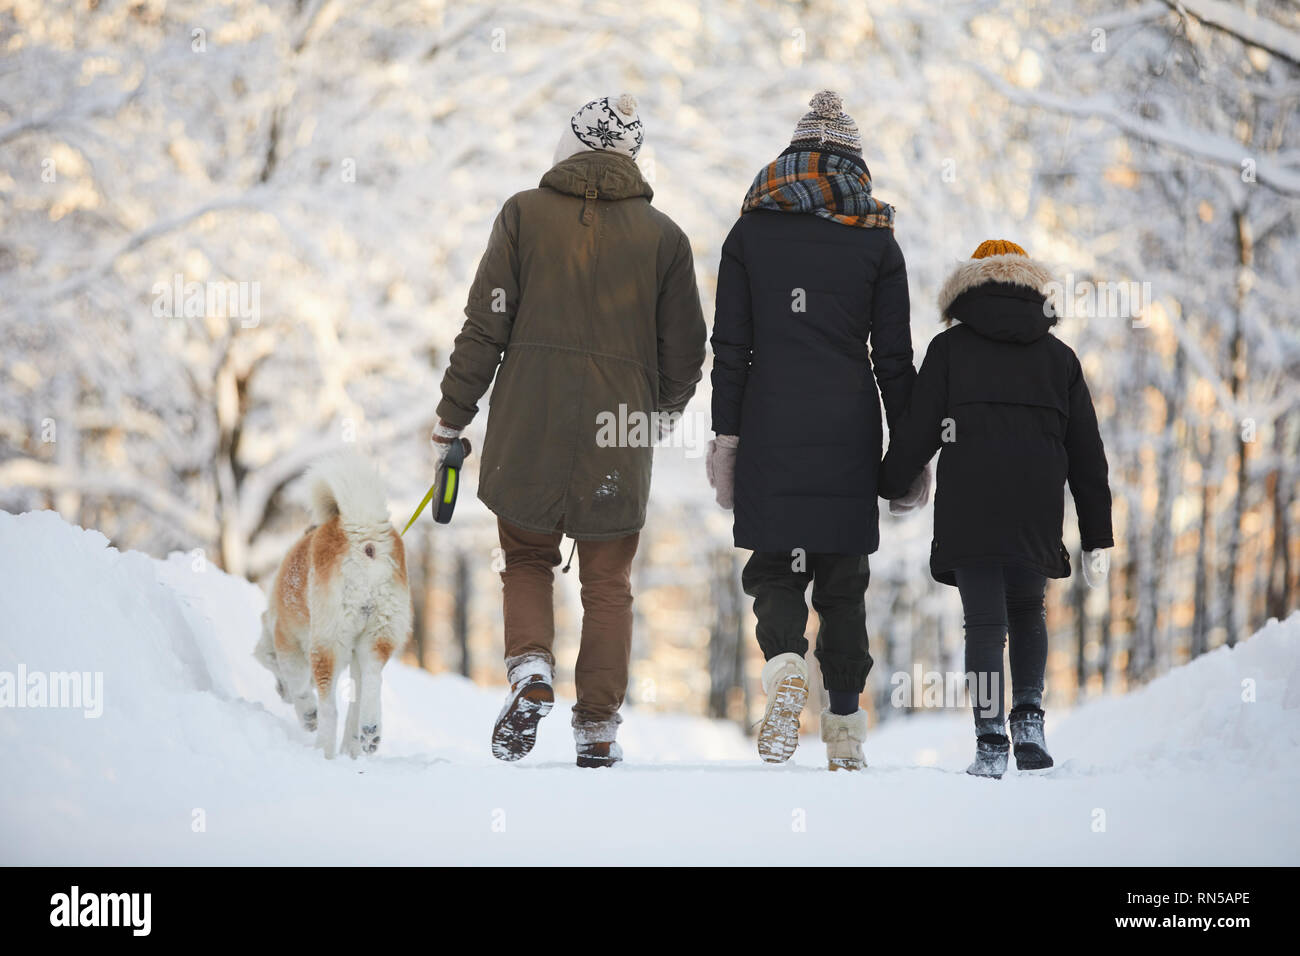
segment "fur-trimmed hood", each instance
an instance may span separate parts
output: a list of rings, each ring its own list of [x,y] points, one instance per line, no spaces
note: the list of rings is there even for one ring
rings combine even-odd
[[[1026,256],[1011,253],[964,261],[952,272],[941,288],[938,301],[942,318],[962,322],[990,338],[1015,341],[1031,341],[1041,337],[1057,322],[1057,316],[1048,299],[1048,290],[1054,279],[1048,269]]]
[[[938,300],[941,314],[947,318],[949,308],[959,295],[984,283],[995,282],[1026,287],[1038,292],[1044,292],[1045,287],[1053,281],[1050,271],[1029,257],[1012,253],[964,261],[951,273],[941,289]]]

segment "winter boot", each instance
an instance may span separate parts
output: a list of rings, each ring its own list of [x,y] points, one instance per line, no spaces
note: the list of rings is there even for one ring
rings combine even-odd
[[[821,712],[821,738],[827,745],[828,766],[830,770],[862,770],[866,765],[862,749],[867,728],[867,716],[865,711],[859,710],[847,715],[837,715],[827,709]]]
[[[1055,764],[1046,748],[1044,732],[1044,713],[1041,709],[1030,706],[1014,707],[1009,718],[1011,736],[1018,770],[1036,770],[1050,768]]]
[[[792,652],[777,655],[768,661],[762,670],[761,682],[768,699],[764,716],[758,730],[758,751],[763,762],[780,763],[788,760],[798,746],[799,716],[807,700],[809,683],[807,665],[803,657]]]
[[[1010,745],[1008,738],[1003,734],[982,734],[977,739],[977,751],[975,759],[965,772],[970,775],[1000,779],[1007,767]]]
[[[535,745],[538,722],[555,706],[551,663],[538,655],[508,660],[508,676],[511,686],[510,692],[493,728],[491,744],[494,757],[506,761],[516,761],[527,755]]]
[[[575,716],[573,723],[574,736],[577,750],[577,766],[587,768],[610,767],[623,760],[623,752],[615,737],[621,718],[617,713],[611,720],[592,722],[579,722]]]

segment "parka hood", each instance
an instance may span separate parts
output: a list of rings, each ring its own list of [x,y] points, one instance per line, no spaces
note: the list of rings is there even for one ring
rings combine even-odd
[[[643,197],[650,201],[653,197],[653,188],[644,180],[634,160],[620,154],[595,150],[586,150],[569,157],[554,165],[542,178],[539,185],[583,199],[588,188],[596,188],[598,199],[615,200]]]
[[[1049,270],[1028,257],[1012,253],[970,260],[958,266],[943,285],[938,300],[942,316],[947,319],[959,321],[985,337],[1002,341],[1031,342],[1041,338],[1057,321],[1057,315],[1047,302],[1045,289],[1053,280]]]

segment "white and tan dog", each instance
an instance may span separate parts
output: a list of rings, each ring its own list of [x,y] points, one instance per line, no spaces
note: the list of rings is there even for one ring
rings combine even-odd
[[[377,750],[381,734],[381,670],[392,654],[402,648],[411,634],[412,619],[403,543],[390,522],[380,480],[373,467],[351,452],[324,459],[309,471],[314,524],[292,547],[275,576],[255,656],[275,675],[280,698],[293,705],[303,727],[317,732],[317,744],[329,759],[336,754],[338,713],[335,698],[336,677],[344,666],[350,666],[349,706],[344,729],[346,753],[354,757]]]

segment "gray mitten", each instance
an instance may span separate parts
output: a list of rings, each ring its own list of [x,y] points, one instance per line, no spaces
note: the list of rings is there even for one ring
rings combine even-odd
[[[726,510],[731,510],[734,506],[734,488],[735,468],[739,440],[738,436],[718,435],[715,439],[710,441],[706,455],[706,472],[710,486],[715,489],[717,503]]]

